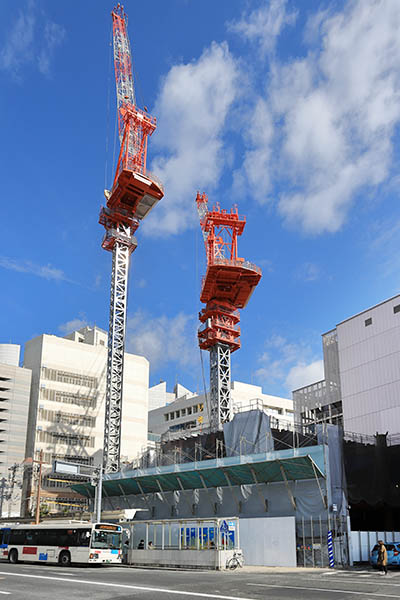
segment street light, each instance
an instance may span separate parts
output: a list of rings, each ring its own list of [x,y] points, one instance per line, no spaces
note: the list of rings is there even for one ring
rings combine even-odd
[[[66,462],[55,460],[53,464],[53,472],[58,473],[81,476],[84,477],[90,477],[91,483],[92,485],[96,485],[95,509],[96,515],[96,522],[101,522],[102,489],[103,469],[102,465],[98,467],[76,463]]]

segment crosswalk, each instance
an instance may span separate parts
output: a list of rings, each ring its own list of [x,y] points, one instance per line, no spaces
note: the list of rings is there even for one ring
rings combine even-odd
[[[322,576],[329,578],[336,579],[355,579],[372,579],[376,580],[380,578],[392,579],[395,578],[400,580],[400,570],[389,570],[387,575],[384,576],[381,572],[376,569],[363,569],[341,570],[330,570],[322,573]]]

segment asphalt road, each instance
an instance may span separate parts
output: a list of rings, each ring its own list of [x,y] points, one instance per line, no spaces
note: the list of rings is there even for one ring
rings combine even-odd
[[[301,570],[281,573],[271,569],[267,572],[250,572],[245,569],[230,572],[145,570],[122,567],[80,567],[62,568],[57,566],[25,564],[12,565],[0,562],[0,599],[8,597],[12,600],[87,600],[91,599],[124,600],[140,599],[149,600],[192,600],[206,598],[221,600],[258,600],[262,599],[275,600],[293,599],[298,600],[365,600],[400,599],[400,571],[390,572],[386,577],[369,569],[355,571]]]

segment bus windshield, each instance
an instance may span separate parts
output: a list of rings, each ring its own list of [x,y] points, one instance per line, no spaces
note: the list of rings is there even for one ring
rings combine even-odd
[[[117,550],[121,549],[121,533],[119,532],[92,530],[91,549],[113,549]]]

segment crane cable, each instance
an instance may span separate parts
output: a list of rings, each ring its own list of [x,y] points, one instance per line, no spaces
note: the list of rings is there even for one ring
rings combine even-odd
[[[111,85],[111,72],[112,40],[112,25],[110,31],[109,54],[108,76],[107,93],[106,123],[106,136],[105,159],[104,184],[104,189],[107,189],[107,180],[108,162],[110,130],[110,113],[111,109],[110,105]]]
[[[199,281],[199,271],[198,248],[198,230],[196,227],[195,236],[195,264],[196,280],[194,288],[196,291],[196,298],[198,298],[200,294]],[[206,407],[209,426],[211,426],[210,414],[209,399],[207,392],[205,379],[204,368],[203,356],[202,349],[199,347],[201,366],[203,386]]]

